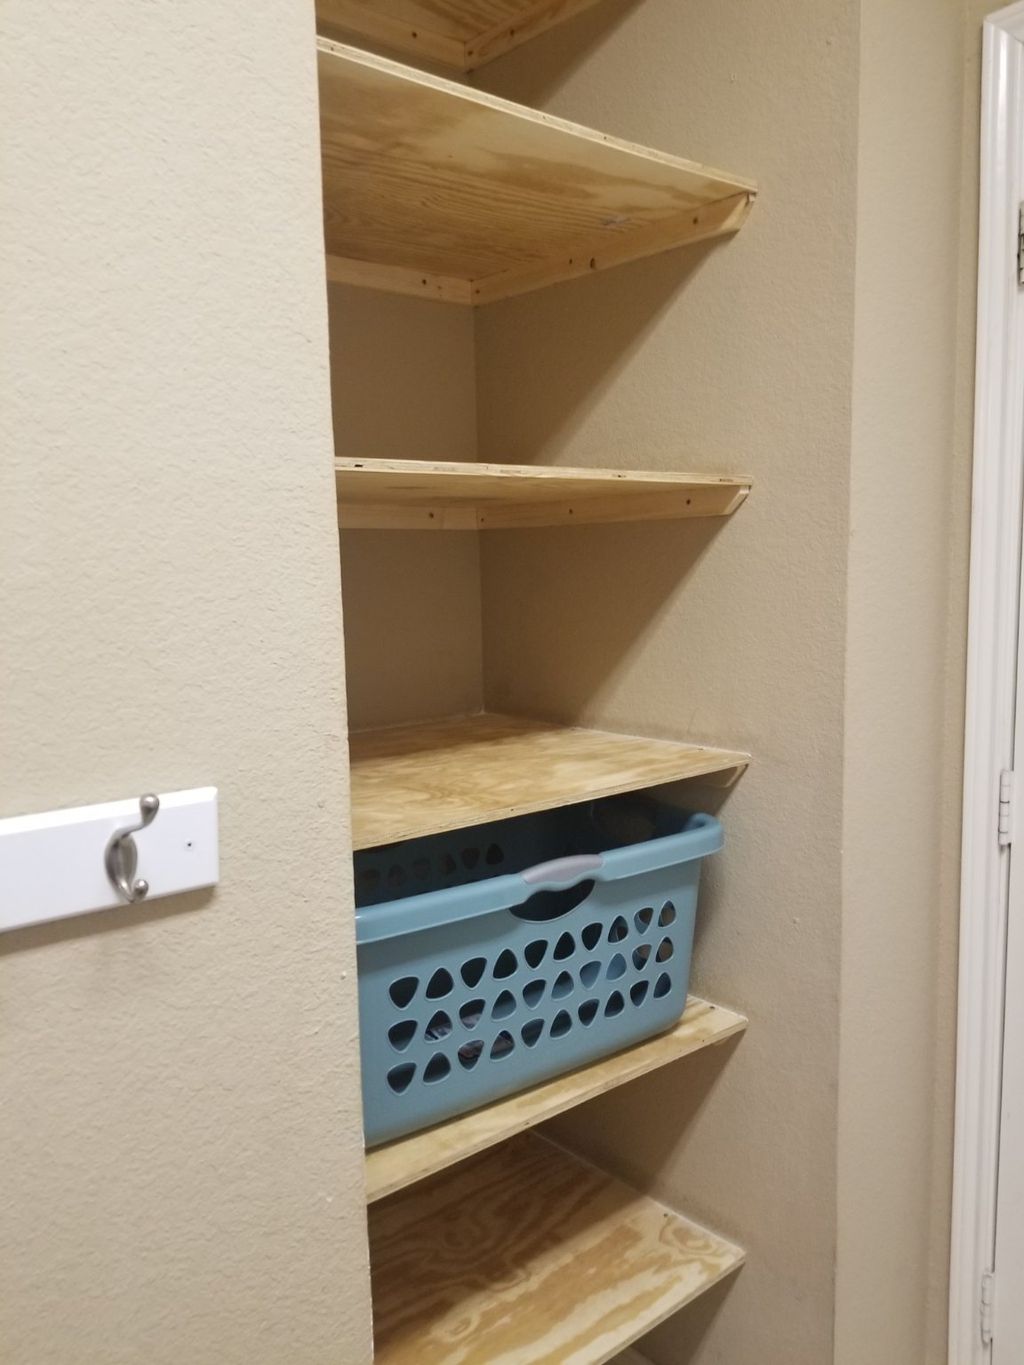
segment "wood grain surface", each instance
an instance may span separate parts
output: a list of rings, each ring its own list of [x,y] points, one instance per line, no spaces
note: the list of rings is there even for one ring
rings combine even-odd
[[[334,277],[360,284],[360,268],[365,265],[367,286],[454,299],[457,280],[472,282],[471,301],[483,302],[660,251],[693,240],[738,229],[756,189],[753,183],[672,155],[624,141],[320,37],[318,53],[326,250]]]
[[[317,30],[327,37],[368,41],[381,44],[414,58],[437,61],[466,72],[477,67],[594,5],[598,0],[317,0]]]
[[[751,487],[748,479],[711,475],[427,461],[337,458],[334,465],[341,527],[392,529],[406,528],[487,530],[517,527],[729,515],[744,501]]]
[[[670,741],[553,725],[528,719],[485,714],[354,733],[350,737],[353,844],[359,849],[714,773],[734,781],[751,761],[746,753]]]
[[[534,1134],[523,1134],[441,1175],[372,1206],[369,1216],[377,1363],[383,1365],[600,1365],[738,1267],[744,1252]]]

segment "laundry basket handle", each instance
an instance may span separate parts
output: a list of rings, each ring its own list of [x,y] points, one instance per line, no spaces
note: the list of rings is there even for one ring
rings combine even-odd
[[[596,853],[569,856],[535,865],[519,874],[522,882],[529,887],[570,885],[587,875],[598,871],[604,866],[604,858]]]

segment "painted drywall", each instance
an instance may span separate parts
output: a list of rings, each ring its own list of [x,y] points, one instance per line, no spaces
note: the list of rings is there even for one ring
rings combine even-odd
[[[339,581],[333,488],[312,7],[180,1],[142,5],[8,0],[0,61],[6,186],[0,218],[5,301],[15,322],[5,336],[0,483],[0,615],[4,631],[0,753],[0,815],[213,783],[221,790],[221,884],[216,891],[4,936],[0,944],[0,1357],[20,1365],[368,1365],[370,1349],[359,1102]]]
[[[349,668],[347,683],[351,727],[361,729],[420,718],[477,711],[482,703],[480,575],[477,537],[472,534],[346,531],[342,537],[342,569]],[[330,287],[331,376],[336,454],[340,456],[403,459],[473,460],[476,456],[476,426],[473,315],[468,309],[336,285]]]
[[[491,704],[755,748],[755,765],[724,808],[729,849],[706,886],[695,961],[696,988],[749,1010],[755,1025],[734,1056],[705,1058],[679,1071],[675,1093],[653,1077],[562,1122],[560,1133],[659,1195],[745,1241],[752,1255],[737,1284],[656,1331],[644,1347],[659,1365],[709,1361],[943,1361],[945,1340],[967,540],[976,155],[977,22],[967,24],[966,155],[961,166],[962,10],[958,3],[814,7],[688,6],[610,1],[530,55],[518,54],[481,75],[498,92],[759,177],[764,195],[735,244],[657,261],[482,312],[478,321],[480,457],[504,444],[510,458],[680,468],[690,451],[697,466],[755,475],[753,499],[728,528],[629,528],[488,539],[484,553],[485,689]],[[542,378],[560,363],[564,382],[552,393]],[[954,210],[934,223],[936,197]]]
[[[644,1342],[644,1352],[659,1364],[822,1365],[832,1357],[836,1177],[846,556],[853,328],[858,6],[841,0],[792,0],[784,6],[740,0],[608,0],[578,20],[478,74],[477,84],[609,131],[758,178],[764,193],[736,239],[658,258],[482,310],[477,319],[480,457],[751,474],[754,494],[730,522],[570,529],[489,536],[484,545],[485,686],[491,704],[649,733],[750,747],[756,760],[723,808],[727,845],[704,886],[695,961],[695,988],[749,1012],[754,1024],[742,1042],[628,1086],[560,1123],[559,1134],[658,1196],[743,1242],[750,1260],[733,1284],[679,1314]]]
[[[961,768],[970,446],[957,433],[958,277],[960,235],[963,8],[961,0],[862,0],[854,387],[847,633],[843,844],[844,848],[836,1336],[836,1365],[864,1365],[864,1361],[944,1362],[947,1307]],[[963,249],[976,253],[977,231],[968,229]],[[936,201],[951,209],[935,216]]]

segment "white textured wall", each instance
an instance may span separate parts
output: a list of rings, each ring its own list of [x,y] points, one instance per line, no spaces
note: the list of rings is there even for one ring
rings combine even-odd
[[[354,994],[340,602],[334,509],[311,7],[165,0],[136,5],[9,0],[3,7],[0,89],[5,189],[0,230],[3,296],[15,322],[5,329],[0,480],[0,619],[3,623],[3,704],[0,710],[0,815],[210,783],[221,788],[222,883],[218,891],[9,935],[0,944],[0,1357],[9,1365],[362,1365],[370,1359]]]

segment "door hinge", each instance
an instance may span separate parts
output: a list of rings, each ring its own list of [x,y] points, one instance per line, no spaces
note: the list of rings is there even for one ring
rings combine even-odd
[[[1016,258],[1018,285],[1024,285],[1024,201],[1019,205],[1018,217]]]
[[[1011,845],[1013,841],[1013,803],[1015,783],[1015,773],[1011,770],[1001,770],[999,781],[998,824],[998,843],[1001,848]]]
[[[982,1342],[986,1346],[992,1343],[994,1332],[994,1309],[995,1281],[994,1272],[988,1271],[983,1274],[981,1283],[980,1304],[980,1325]]]

